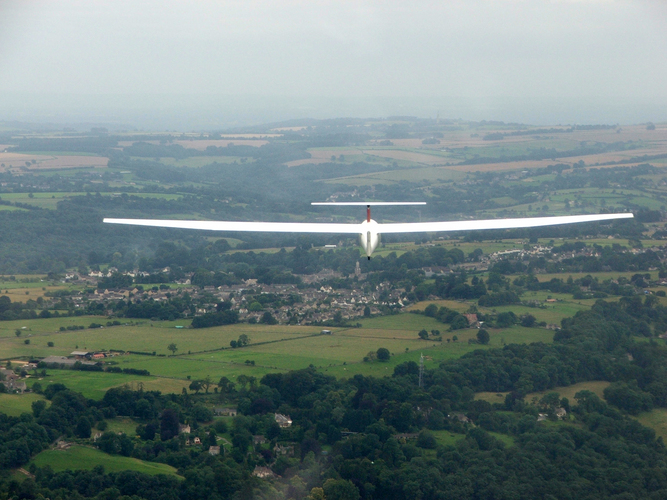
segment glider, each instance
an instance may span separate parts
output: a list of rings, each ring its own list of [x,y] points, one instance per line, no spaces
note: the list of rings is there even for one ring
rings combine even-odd
[[[181,220],[128,219],[104,218],[103,223],[172,228],[193,229],[215,231],[308,233],[349,234],[359,235],[361,245],[369,259],[379,244],[381,234],[400,233],[448,232],[455,231],[542,227],[555,225],[634,218],[632,213],[622,213],[502,219],[431,222],[407,223],[379,223],[371,218],[371,206],[390,206],[425,205],[427,202],[313,202],[312,205],[321,206],[367,206],[367,219],[358,224],[340,223],[245,222],[241,221],[203,221]]]

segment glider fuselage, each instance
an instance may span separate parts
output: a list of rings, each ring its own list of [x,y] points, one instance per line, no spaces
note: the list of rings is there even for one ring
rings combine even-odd
[[[379,246],[381,239],[378,229],[379,225],[375,220],[369,219],[361,223],[360,244],[364,250],[369,260],[374,250]]]

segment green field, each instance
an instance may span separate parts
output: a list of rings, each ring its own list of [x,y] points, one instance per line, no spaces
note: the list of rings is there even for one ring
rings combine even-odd
[[[1,193],[0,199],[7,201],[28,204],[37,207],[47,209],[56,209],[57,203],[66,198],[78,196],[85,196],[87,192],[36,192],[34,193]],[[143,198],[156,198],[172,200],[181,198],[183,195],[162,193],[130,193],[129,196],[135,196]],[[106,193],[102,193],[103,196],[117,196],[116,194]],[[15,207],[7,207],[1,204],[0,207],[11,208],[17,209]]]
[[[390,375],[396,365],[406,361],[418,361],[423,352],[427,368],[477,349],[486,349],[512,343],[552,342],[553,332],[547,329],[516,326],[503,329],[489,329],[491,339],[487,346],[467,343],[477,335],[476,328],[448,332],[449,325],[419,314],[402,314],[359,319],[361,328],[332,328],[332,335],[321,335],[319,326],[255,325],[244,323],[198,330],[174,327],[188,325],[190,320],[160,321],[140,320],[130,324],[99,329],[60,331],[60,327],[107,322],[105,317],[68,317],[6,322],[0,322],[0,347],[6,360],[53,355],[68,355],[75,350],[107,350],[154,353],[158,355],[122,355],[106,360],[107,364],[121,368],[146,369],[152,374],[148,377],[109,373],[50,370],[42,384],[60,382],[92,398],[100,398],[108,388],[126,384],[133,386],[142,383],[145,389],[166,392],[179,392],[193,380],[209,376],[216,382],[222,375],[234,380],[240,373],[260,378],[268,373],[302,369],[312,365],[331,375],[346,378],[358,373],[379,376]],[[547,322],[557,322],[563,317],[590,306],[562,300],[546,309],[529,308],[522,306],[506,306],[495,310],[512,310],[517,314],[530,313]],[[392,355],[388,362],[364,362],[362,358],[382,347],[387,348]],[[433,303],[461,311],[467,310],[473,302],[453,301],[437,301]],[[419,339],[418,332],[423,329],[441,331],[442,341]],[[232,349],[229,342],[236,339],[242,334],[249,336],[251,344],[242,348]],[[179,351],[173,357],[166,348],[171,343],[175,343]],[[534,300],[543,300],[549,295],[538,291]],[[423,302],[413,307],[423,310],[429,302]],[[15,329],[21,329],[21,337],[14,336]],[[48,347],[47,342],[54,342],[54,347]]]
[[[432,187],[441,182],[446,182],[459,181],[465,179],[466,174],[446,167],[401,168],[397,169],[389,169],[388,165],[388,170],[379,172],[334,178],[321,181],[331,184],[344,184],[354,186],[361,186],[377,184],[396,184],[405,181],[415,182],[424,181],[429,183]],[[448,160],[443,159],[443,163]]]
[[[28,413],[32,414],[32,409],[31,405],[35,401],[44,399],[40,394],[27,393],[25,394],[0,394],[0,413],[4,413],[11,416],[18,416],[24,413]]]
[[[108,424],[107,431],[117,433],[123,433],[131,437],[135,436],[136,432],[137,422],[129,418],[119,417],[114,418],[106,420],[107,424]]]
[[[667,440],[667,409],[661,408],[654,408],[652,411],[640,414],[639,416],[635,417],[641,424],[654,430],[657,437],[661,437],[665,440]]]
[[[574,397],[577,392],[585,390],[593,392],[601,399],[603,399],[603,391],[610,383],[606,381],[590,381],[575,384],[565,387],[558,387],[544,391],[531,393],[525,396],[524,400],[528,402],[537,401],[547,394],[553,392],[557,392],[560,396],[568,399],[571,405],[575,403]],[[475,399],[484,400],[493,403],[504,403],[504,399],[507,393],[482,392],[475,394]]]
[[[167,157],[160,158],[160,162],[166,165],[179,167],[200,168],[214,163],[223,164],[227,164],[236,162],[240,163],[242,159],[245,159],[246,164],[251,164],[254,160],[248,157],[224,156],[218,156],[214,157],[208,156],[195,156],[182,159],[169,158]],[[138,157],[134,159],[144,159]]]
[[[28,209],[13,206],[5,205],[0,205],[0,211],[24,211]]]
[[[70,370],[55,370],[47,369],[47,377],[35,377],[30,379],[28,383],[29,388],[38,380],[44,389],[50,384],[57,383],[63,383],[71,390],[82,393],[86,397],[94,399],[101,399],[109,388],[126,385],[134,390],[138,390],[141,384],[145,390],[157,390],[167,393],[180,393],[183,388],[190,384],[187,380],[180,380],[150,376],[140,376],[124,374],[97,372],[89,372]]]
[[[64,450],[46,450],[35,456],[31,463],[39,467],[50,466],[55,473],[66,470],[91,470],[97,466],[103,466],[106,472],[118,472],[126,470],[133,470],[137,472],[152,475],[166,474],[178,477],[176,469],[165,464],[144,461],[126,457],[109,455],[96,449],[83,446],[76,445]]]
[[[126,384],[133,386],[142,382],[145,388],[167,392],[178,392],[189,384],[189,379],[210,377],[216,381],[223,375],[233,380],[241,373],[259,378],[270,372],[300,369],[313,365],[332,375],[345,378],[358,373],[381,376],[393,373],[393,367],[405,361],[418,361],[421,353],[425,355],[427,365],[458,357],[474,350],[501,346],[508,343],[552,342],[553,333],[549,330],[516,326],[504,329],[490,329],[491,339],[488,346],[469,344],[467,340],[476,338],[477,330],[469,329],[447,332],[448,326],[424,315],[404,314],[361,319],[362,328],[334,328],[331,335],[320,335],[321,327],[251,325],[245,323],[199,330],[173,328],[188,321],[162,322],[144,321],[137,325],[61,332],[57,329],[64,324],[88,324],[101,318],[55,318],[14,323],[3,329],[0,345],[6,357],[16,358],[29,356],[66,355],[76,349],[157,352],[161,356],[123,355],[105,360],[109,364],[123,368],[146,369],[152,374],[148,377],[120,374],[63,370],[48,370],[48,376],[42,384],[60,382],[93,398],[100,398],[108,388]],[[393,355],[388,362],[363,362],[364,355],[381,347],[387,348]],[[444,341],[422,340],[417,336],[421,329],[440,331]],[[238,338],[243,333],[251,339],[250,346],[234,349],[229,347],[229,342]],[[15,337],[13,328],[23,323],[28,325],[20,338]],[[168,355],[167,346],[174,341],[179,349],[176,356]],[[30,346],[23,343],[25,338],[32,340]],[[46,347],[49,340],[55,343],[55,347]],[[254,365],[246,365],[246,360],[254,361]],[[463,307],[466,303],[454,303]]]
[[[456,446],[457,443],[465,438],[465,434],[458,434],[445,430],[438,431],[430,431],[434,436],[439,446]],[[505,446],[514,446],[514,438],[508,435],[496,432],[486,432],[505,444]]]

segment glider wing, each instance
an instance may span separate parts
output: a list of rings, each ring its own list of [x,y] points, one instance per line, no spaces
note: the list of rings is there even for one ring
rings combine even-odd
[[[165,220],[137,219],[123,219],[105,218],[104,223],[160,227],[220,231],[267,232],[302,233],[357,234],[364,232],[360,224],[322,223],[262,222],[224,221]]]
[[[633,218],[633,213],[618,213],[616,214],[603,214],[568,216],[502,219],[435,222],[411,223],[400,223],[378,224],[377,232],[381,234],[397,233],[438,232],[495,229],[526,228],[599,221],[605,221],[619,219]]]

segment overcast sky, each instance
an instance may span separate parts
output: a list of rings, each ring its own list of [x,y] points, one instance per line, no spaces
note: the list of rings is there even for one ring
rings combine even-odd
[[[289,118],[407,114],[472,119],[502,119],[537,123],[667,121],[667,2],[635,0],[604,1],[482,0],[448,1],[337,0],[97,1],[92,0],[26,1],[0,0],[0,119],[55,119],[139,122],[152,113],[171,127],[188,114],[201,116],[200,125],[247,123]]]

